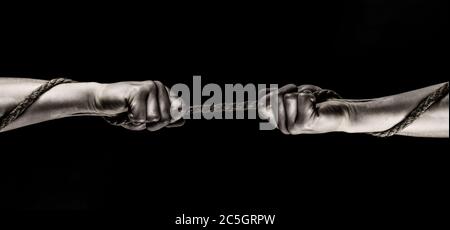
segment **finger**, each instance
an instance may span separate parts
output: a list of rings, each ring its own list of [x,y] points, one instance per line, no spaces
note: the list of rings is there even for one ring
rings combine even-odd
[[[278,95],[283,95],[286,93],[292,92],[296,92],[297,90],[297,86],[293,84],[288,84],[279,89],[270,89],[270,92],[266,95],[262,97],[258,103],[258,111],[260,115],[261,119],[265,119],[269,120],[271,119],[275,119],[275,121],[278,121],[278,113],[276,110],[278,109],[278,105],[275,105],[275,103],[278,103]]]
[[[166,89],[169,93],[169,95],[171,98],[175,97],[173,98],[178,98],[179,96],[178,92],[179,94],[179,92],[171,90],[170,88],[166,86]]]
[[[336,99],[341,98],[337,93],[332,90],[324,89],[323,89],[319,91],[314,93],[314,95],[316,98],[317,103],[323,102],[332,99]]]
[[[123,124],[121,125],[122,127],[130,130],[137,131],[145,130],[146,129],[146,125],[145,123],[141,123],[137,124],[139,123],[132,124],[134,123],[130,123],[128,124]]]
[[[286,134],[290,134],[287,128],[286,114],[284,102],[284,94],[297,91],[297,86],[293,84],[290,84],[286,85],[281,88],[276,92],[270,93],[274,96],[277,96],[278,100],[278,106],[272,106],[273,114],[276,115],[275,120],[277,120],[277,123],[278,127],[282,133]],[[278,111],[274,111],[274,109],[278,109]]]
[[[130,111],[128,115],[130,120],[135,123],[145,123],[147,116],[147,106],[146,102],[148,94],[148,90],[146,89],[139,88],[132,94],[131,95],[129,99],[129,105]]]
[[[269,93],[270,98],[271,97],[275,97],[282,96],[287,93],[296,92],[297,90],[297,86],[293,84],[290,84],[286,85],[277,90],[275,90]],[[269,104],[272,101],[268,101]]]
[[[181,119],[187,111],[187,108],[185,108],[185,104],[182,98],[178,98],[172,97],[169,99],[171,100],[170,113],[171,119],[171,123],[172,123]]]
[[[269,93],[267,93],[258,100],[258,112],[260,119],[267,120],[272,126],[273,127],[278,127],[277,122],[277,117],[276,113],[273,112],[272,107],[277,107],[278,103],[277,104],[278,97],[274,97]],[[264,89],[266,92],[260,92],[262,93],[266,93],[267,89]]]
[[[155,81],[156,86],[157,84],[158,94],[158,99],[160,115],[160,122],[170,121],[170,102],[168,93],[165,87],[161,82],[157,81]]]
[[[297,90],[297,86],[293,84],[289,84],[277,89],[270,89],[270,91],[265,97],[267,106],[268,104],[269,106],[271,102],[270,97],[276,97],[279,95],[284,95],[285,93],[296,92]]]
[[[156,131],[166,126],[170,123],[170,105],[169,96],[165,87],[161,82],[155,81],[155,89],[154,95],[157,96],[153,99],[149,98],[149,102],[153,103],[152,109],[155,111],[149,111],[148,120],[151,122],[147,124],[147,130],[152,131]],[[152,118],[152,114],[155,116]]]
[[[151,123],[147,124],[147,130],[152,131],[156,131],[161,129],[168,125],[171,122],[169,121],[158,121],[160,122]]]
[[[313,121],[315,108],[315,99],[314,95],[305,93],[299,93],[298,95],[297,116],[296,120],[297,124],[301,124],[301,125],[305,130],[303,131],[311,131],[311,125]]]
[[[260,119],[267,120],[269,120],[271,115],[270,103],[266,102],[269,100],[270,100],[270,91],[269,92],[267,91],[271,89],[266,88],[264,89],[263,89],[258,92],[258,96],[260,97],[258,101],[258,112]]]
[[[297,86],[293,84],[288,84],[282,87],[278,90],[278,94],[284,94],[292,92],[296,92],[297,90]]]
[[[283,95],[287,93],[294,92],[298,91],[297,90],[297,86],[293,84],[289,84],[282,87],[277,90],[273,90],[267,95],[270,97],[277,97],[279,95]],[[270,103],[270,101],[266,101],[269,103]]]
[[[182,120],[178,120],[174,122],[169,124],[168,126],[167,124],[167,128],[169,128],[180,127],[184,125],[185,121],[184,119],[180,119]]]
[[[283,96],[279,95],[281,96],[278,96],[278,107],[273,106],[272,108],[278,108],[278,111],[273,111],[273,114],[277,114],[277,123],[278,127],[283,134],[289,134],[289,133],[286,126],[286,115],[285,111],[284,100],[283,101],[284,94]]]
[[[170,109],[171,123],[175,122],[183,118],[183,117],[187,111],[186,104],[184,100],[175,92],[170,89],[166,86],[167,93],[168,91],[169,93],[170,105]]]
[[[298,87],[298,92],[311,93],[315,93],[316,91],[320,91],[323,89],[319,87],[314,85],[304,84],[306,85],[302,85]]]
[[[160,119],[160,115],[158,99],[158,87],[155,82],[151,81],[148,82],[150,90],[150,91],[148,95],[147,102],[147,107],[146,120],[149,122],[158,122]]]
[[[284,102],[286,113],[286,118],[287,122],[286,123],[288,132],[292,134],[296,123],[297,111],[298,102],[297,101],[297,94],[293,93],[288,93],[290,94],[285,94],[284,98]]]

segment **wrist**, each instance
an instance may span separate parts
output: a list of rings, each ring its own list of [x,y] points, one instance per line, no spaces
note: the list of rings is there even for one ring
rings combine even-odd
[[[318,118],[315,123],[315,129],[321,132],[350,132],[354,123],[353,124],[354,111],[353,104],[347,100],[341,99],[333,99],[317,104],[317,110]]]
[[[375,98],[377,99],[357,100],[346,100],[346,105],[347,115],[342,127],[342,131],[350,133],[367,133],[383,131],[395,125],[398,120],[401,119],[401,114],[398,113],[396,109],[389,108],[392,103],[390,98]]]
[[[100,106],[98,102],[101,96],[103,89],[105,86],[105,84],[94,82],[88,82],[86,83],[81,83],[86,85],[83,87],[86,89],[84,93],[86,95],[87,99],[86,98],[87,104],[87,109],[89,113],[96,116],[100,116],[105,115],[105,113]]]
[[[355,124],[357,114],[356,109],[354,103],[351,102],[347,100],[341,99],[336,99],[335,102],[339,104],[340,112],[341,116],[340,114],[338,121],[337,120],[338,125],[336,127],[335,131],[340,132],[351,132],[352,128]]]
[[[91,110],[98,116],[113,116],[122,113],[127,112],[128,110],[126,99],[129,91],[128,86],[123,84],[115,83],[108,84],[100,83],[91,83],[92,85],[90,98],[89,102]]]

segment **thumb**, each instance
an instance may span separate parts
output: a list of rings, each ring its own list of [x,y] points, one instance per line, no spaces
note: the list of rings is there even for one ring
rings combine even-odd
[[[187,109],[186,107],[183,99],[179,97],[170,97],[170,107],[171,123],[181,119],[187,111]]]
[[[128,118],[131,122],[128,128],[135,130],[141,130],[145,129],[146,116],[147,106],[145,102],[147,95],[142,91],[132,95],[132,96],[128,98],[127,99],[127,103],[129,107]]]

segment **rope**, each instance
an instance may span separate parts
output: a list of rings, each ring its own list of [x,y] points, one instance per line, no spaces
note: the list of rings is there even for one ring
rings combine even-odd
[[[72,80],[63,78],[56,78],[58,79],[53,79],[40,86],[36,89],[16,106],[16,107],[4,115],[0,118],[0,130],[1,130],[11,123],[24,113],[33,103],[39,99],[39,97],[52,88],[57,85],[65,83],[69,83],[73,82]]]
[[[445,84],[422,100],[404,119],[397,124],[386,131],[371,133],[369,134],[380,137],[388,137],[394,135],[405,128],[417,119],[431,107],[435,103],[439,101],[449,93],[449,84],[447,81]],[[39,97],[49,90],[57,85],[65,83],[71,83],[75,81],[63,78],[56,78],[58,79],[53,79],[40,86],[29,95],[13,109],[1,117],[0,118],[0,130],[1,130],[11,123],[24,113],[33,103],[39,99]],[[257,109],[257,101],[246,101],[241,103],[232,103],[214,104],[203,106],[199,105],[195,106],[191,106],[187,109],[189,113],[200,113],[205,112],[204,109],[210,107],[208,112],[229,111],[244,111],[253,109]],[[341,98],[338,94],[331,90],[327,90],[314,91],[313,93],[318,103],[325,101],[331,98]],[[114,117],[105,117],[106,121],[112,124],[117,125],[129,124],[131,122],[126,114],[122,114]]]
[[[449,82],[446,83],[423,99],[419,103],[404,119],[389,129],[381,132],[369,133],[372,135],[380,137],[389,137],[394,135],[404,129],[416,120],[426,112],[432,105],[446,96],[449,92]]]
[[[186,112],[191,114],[206,113],[224,112],[245,111],[256,110],[258,109],[257,105],[257,101],[246,101],[238,103],[221,103],[206,105],[194,105],[187,108]],[[110,117],[103,117],[107,122],[113,125],[119,126],[128,125],[134,125],[135,123],[131,121],[126,113],[125,113]],[[312,93],[316,98],[317,103],[319,103],[333,98],[337,99],[341,98],[337,93],[331,90],[326,89],[322,89],[312,92]]]

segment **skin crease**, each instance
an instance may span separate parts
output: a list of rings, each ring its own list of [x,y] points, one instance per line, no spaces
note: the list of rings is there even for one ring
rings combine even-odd
[[[266,105],[259,104],[259,109],[265,118],[271,121],[283,134],[298,134],[321,133],[338,131],[352,133],[367,133],[383,131],[390,128],[402,120],[409,112],[413,110],[420,101],[428,95],[438,89],[442,84],[435,85],[395,95],[372,99],[363,100],[331,99],[320,103],[316,103],[316,99],[312,93],[321,88],[313,85],[303,85],[298,87],[294,85],[287,85],[281,88],[277,91],[273,91],[263,97],[262,100],[266,101]],[[424,114],[403,130],[398,133],[398,135],[404,135],[422,137],[430,137],[449,138],[449,98],[448,94],[442,100],[432,105]],[[278,101],[278,106],[272,106],[269,102],[274,100],[275,96]]]

